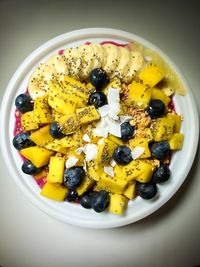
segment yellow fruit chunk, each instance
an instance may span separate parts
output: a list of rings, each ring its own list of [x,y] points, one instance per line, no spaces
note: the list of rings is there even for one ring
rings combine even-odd
[[[37,168],[42,167],[48,164],[50,158],[53,153],[53,151],[50,151],[44,148],[43,148],[36,146],[32,146],[34,147],[30,147],[20,150],[20,154],[31,161]]]
[[[38,180],[39,179],[43,178],[47,176],[47,171],[48,170],[44,169],[42,171],[34,175],[34,179]]]
[[[108,165],[112,157],[114,151],[117,146],[117,144],[113,142],[108,139],[104,139],[104,140],[103,144],[98,144],[98,152],[96,160],[102,164],[103,165]]]
[[[73,134],[72,136],[65,136],[64,138],[60,139],[60,141],[61,147],[66,148],[72,147],[76,147],[77,145],[76,139],[75,141]]]
[[[89,94],[91,92],[88,92],[88,90],[89,84],[86,88],[85,84],[84,84],[79,81],[78,81],[71,77],[67,76],[65,76],[64,79],[65,83],[72,87],[77,91],[82,92],[80,93],[85,93]]]
[[[86,88],[85,89],[86,91],[89,95],[95,91],[95,88],[90,82],[86,84]]]
[[[59,124],[61,128],[62,133],[66,134],[66,135],[74,133],[77,129],[79,125],[76,114],[72,114],[70,115],[66,115],[61,117],[58,121]]]
[[[131,200],[131,199],[135,198],[136,194],[136,181],[131,181],[133,182],[128,183],[123,193],[123,195],[127,197],[127,198]]]
[[[47,126],[42,127],[38,130],[34,132],[30,135],[30,139],[36,144],[40,146],[44,146],[48,144],[49,143],[51,143],[54,139],[50,134],[50,125],[45,125]]]
[[[152,92],[151,97],[152,100],[158,99],[162,101],[165,105],[167,107],[170,101],[170,97],[167,96],[163,91],[158,88],[154,88],[156,87],[152,88]]]
[[[56,139],[54,140],[50,143],[46,144],[45,147],[46,148],[50,150],[52,150],[60,153],[67,154],[68,152],[68,148],[63,147],[61,141],[62,140]]]
[[[150,89],[147,85],[139,83],[140,82],[133,81],[130,86],[129,88],[128,97],[128,104],[133,105],[138,108],[145,108],[148,106],[151,96],[151,87]]]
[[[34,121],[40,124],[48,124],[52,122],[52,118],[51,111],[50,107],[48,103],[48,96],[45,96],[41,97],[37,97],[34,102]]]
[[[49,182],[46,182],[46,183],[43,187],[40,193],[40,195],[41,195],[50,199],[58,201],[63,201],[65,198],[67,194],[68,190],[67,188],[62,186],[58,184],[54,184]]]
[[[149,146],[148,140],[147,138],[137,137],[139,138],[134,138],[129,140],[129,145],[131,149],[132,150],[133,150],[137,147],[141,147],[145,149],[143,153],[139,158],[146,158],[151,157],[151,153],[149,149],[149,148],[148,144]]]
[[[77,187],[76,190],[79,196],[83,194],[84,193],[93,186],[94,182],[95,181],[90,178],[91,177],[85,176],[80,186]]]
[[[169,142],[170,149],[173,150],[179,150],[181,149],[183,144],[184,134],[180,133],[174,133],[171,138],[170,138],[168,142]]]
[[[65,94],[63,92],[61,87],[55,83],[54,84],[51,80],[49,83],[49,91],[48,102],[49,104],[55,111],[64,115],[68,115],[73,113],[75,112],[76,104],[73,98],[71,98]]]
[[[174,125],[173,132],[175,133],[179,133],[181,128],[181,123],[182,119],[181,115],[180,115],[173,113],[168,113],[166,117],[174,121]]]
[[[112,88],[121,90],[121,82],[119,78],[115,77],[107,86],[104,90],[104,92],[107,96],[108,90],[110,88]]]
[[[79,109],[76,110],[76,114],[79,122],[81,124],[91,123],[93,121],[99,120],[100,118],[100,116],[98,112],[95,108],[94,106],[89,106],[87,107],[86,107]]]
[[[128,198],[125,197],[125,196],[117,194],[110,194],[110,203],[108,209],[109,212],[117,215],[122,215],[125,211],[127,207],[128,203]]]
[[[153,132],[150,128],[146,128],[145,131],[145,135],[148,141],[149,142],[153,141]]]
[[[49,171],[47,177],[47,181],[51,183],[62,183],[63,181],[64,171],[65,163],[65,159],[61,157],[53,156],[50,159],[49,167]]]
[[[100,178],[103,172],[103,166],[99,163],[101,162],[97,162],[97,160],[90,160],[92,161],[88,161],[87,164],[87,173],[91,179],[96,180],[94,181],[99,181]]]
[[[68,150],[67,158],[68,157],[69,157],[73,156],[77,158],[78,159],[78,163],[77,161],[76,166],[83,166],[85,157],[83,153],[79,154],[76,153],[76,148],[72,147]]]
[[[109,134],[108,139],[113,142],[117,144],[118,145],[123,145],[123,141],[119,138],[113,135]]]
[[[166,117],[162,117],[164,118],[160,118],[156,119],[156,121],[153,127],[153,132],[154,140],[157,141],[161,141],[170,139],[173,133],[174,124],[174,120],[171,119]]]
[[[99,179],[99,180],[94,190],[96,191],[103,190],[110,191],[108,192],[114,193],[121,194],[123,193],[125,188],[127,184],[127,182],[126,180],[122,178],[118,179],[116,176],[112,177],[107,174],[103,172]]]
[[[24,131],[28,131],[35,130],[39,128],[39,124],[34,120],[34,111],[31,111],[27,112],[23,114],[22,113],[21,120],[22,127]]]
[[[166,73],[166,71],[162,68],[158,66],[149,64],[139,73],[139,77],[143,82],[145,84],[151,87],[153,87],[157,84],[165,77]]]

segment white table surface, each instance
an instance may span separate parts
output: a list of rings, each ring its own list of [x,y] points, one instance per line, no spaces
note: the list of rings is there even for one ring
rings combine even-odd
[[[193,267],[200,264],[200,211],[199,207],[200,199],[200,178],[199,149],[195,161],[190,173],[182,187],[170,201],[154,214],[138,222],[128,226],[109,230],[92,230],[79,228],[56,221],[48,216],[31,204],[17,188],[7,170],[1,154],[0,155],[0,266],[11,267],[75,267],[84,266],[107,267],[111,266],[140,267],[152,266]],[[10,1],[0,0],[0,94],[1,100],[7,83],[18,66],[30,52],[46,41],[58,35],[71,30],[89,27],[109,27],[128,31],[140,35],[159,46],[164,52],[170,56],[183,72],[191,85],[198,106],[200,106],[200,75],[199,64],[200,54],[199,46],[200,38],[198,1],[180,1],[121,1],[121,3],[110,4],[103,1],[56,1],[21,1]]]

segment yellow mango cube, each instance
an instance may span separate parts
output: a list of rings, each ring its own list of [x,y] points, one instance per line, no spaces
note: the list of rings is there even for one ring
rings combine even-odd
[[[117,215],[123,215],[123,214],[127,208],[128,202],[128,198],[125,197],[125,196],[118,194],[110,194],[110,201],[108,209],[109,212]]]
[[[117,144],[113,142],[108,139],[104,139],[104,140],[103,144],[98,144],[98,150],[97,159],[95,159],[103,165],[108,165],[112,157],[114,151],[117,146]]]
[[[123,195],[127,197],[127,198],[131,200],[131,199],[135,198],[136,194],[136,181],[130,181],[132,182],[128,183],[123,193]]]
[[[143,81],[143,84],[145,84],[151,87],[153,87],[157,84],[165,77],[166,73],[166,71],[162,68],[156,65],[148,64],[139,74],[139,79]]]
[[[48,103],[48,96],[44,96],[42,97],[37,97],[34,102],[34,121],[40,124],[48,124],[52,122],[51,108],[50,107]]]
[[[174,125],[173,132],[175,133],[179,133],[181,128],[182,116],[174,113],[168,113],[166,117],[174,121]]]
[[[47,145],[47,144],[52,142],[54,139],[50,134],[50,125],[45,125],[47,126],[42,127],[38,130],[34,132],[30,135],[30,139],[36,144],[39,146],[43,146]]]
[[[59,201],[63,201],[65,198],[67,194],[68,190],[67,188],[62,186],[58,184],[54,184],[49,182],[46,182],[42,189],[40,193],[40,195],[48,198],[54,200]]]
[[[46,144],[44,147],[50,150],[54,150],[53,151],[65,154],[69,153],[68,152],[68,148],[63,147],[61,143],[61,140],[57,139],[55,139],[50,143]]]
[[[151,100],[159,99],[160,100],[164,103],[166,107],[167,107],[170,101],[170,97],[167,96],[161,89],[157,88],[153,87],[155,88],[152,88]]]
[[[64,172],[65,164],[65,159],[61,157],[53,156],[50,159],[49,167],[49,171],[47,177],[47,181],[51,183],[62,183],[63,181]]]
[[[184,134],[180,133],[174,133],[171,137],[168,142],[171,150],[179,150],[181,149],[183,144]]]
[[[148,105],[151,98],[151,88],[144,84],[134,81],[133,81],[130,86],[129,88],[128,97],[128,104],[133,105],[138,108],[146,108]]]
[[[153,127],[153,132],[154,140],[156,141],[160,141],[169,140],[171,137],[173,133],[174,125],[174,120],[171,119],[167,117],[162,117],[164,118],[160,118],[156,119],[156,121]]]
[[[49,163],[49,160],[51,156],[53,153],[54,152],[46,149],[47,148],[43,148],[36,146],[32,146],[34,147],[30,147],[20,150],[20,154],[32,162],[37,168],[45,166]]]
[[[151,153],[149,149],[149,145],[148,140],[147,138],[143,138],[137,137],[139,138],[134,138],[129,140],[129,148],[130,146],[131,150],[133,150],[137,147],[141,147],[144,148],[144,152],[142,154],[139,158],[146,158],[151,157]]]
[[[81,108],[76,110],[76,114],[79,122],[81,124],[91,123],[92,122],[100,119],[100,116],[98,112],[94,106],[86,106],[88,107]]]
[[[21,120],[22,127],[24,131],[28,131],[35,130],[39,128],[39,124],[34,120],[34,111],[29,111],[27,112],[23,114],[22,113]]]
[[[88,161],[87,164],[87,173],[91,179],[96,180],[94,181],[99,181],[100,178],[103,172],[103,168],[101,163],[96,160],[90,160],[92,161]]]
[[[75,132],[76,132],[76,131],[79,126],[79,124],[76,114],[72,114],[70,115],[66,115],[61,117],[58,121],[59,124],[61,128],[62,133],[66,134],[67,135],[71,134]]]
[[[117,144],[118,145],[123,145],[123,141],[119,138],[113,135],[109,134],[108,139],[113,142]]]
[[[82,183],[76,188],[76,190],[79,196],[83,194],[87,191],[93,186],[94,182],[95,181],[90,178],[91,177],[85,176],[83,179]]]

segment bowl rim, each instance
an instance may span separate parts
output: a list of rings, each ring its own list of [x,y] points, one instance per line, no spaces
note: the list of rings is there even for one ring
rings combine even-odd
[[[192,94],[192,90],[189,84],[180,70],[172,60],[159,48],[151,42],[137,35],[124,31],[111,28],[86,28],[84,29],[74,30],[60,35],[46,42],[33,51],[19,66],[13,75],[7,87],[3,97],[1,105],[0,122],[1,132],[0,130],[1,148],[4,160],[6,164],[11,176],[19,188],[27,197],[30,201],[44,212],[58,220],[78,226],[89,228],[111,228],[129,224],[137,221],[151,214],[167,202],[176,192],[180,187],[189,173],[195,157],[197,149],[199,136],[199,120],[198,113],[194,98]],[[180,78],[184,85],[187,91],[187,96],[190,106],[193,106],[192,110],[188,110],[191,114],[194,126],[191,130],[191,138],[194,138],[187,156],[191,160],[186,162],[184,174],[182,179],[163,201],[161,201],[149,211],[145,212],[145,214],[137,216],[133,219],[132,217],[124,218],[118,220],[116,217],[112,217],[107,222],[98,221],[98,219],[94,225],[94,220],[86,220],[79,217],[75,218],[65,218],[57,211],[52,211],[51,205],[48,205],[51,201],[38,198],[33,194],[31,194],[18,178],[20,174],[19,170],[16,172],[10,160],[11,154],[9,150],[8,135],[9,137],[8,121],[8,108],[12,101],[14,94],[13,89],[23,78],[27,69],[30,69],[32,65],[36,64],[40,58],[48,52],[50,48],[55,49],[59,43],[59,47],[65,44],[67,39],[68,42],[78,39],[97,38],[101,38],[102,35],[104,37],[102,38],[119,39],[126,42],[135,40],[143,45],[156,50],[168,63],[174,70]],[[105,214],[101,217],[105,219]]]

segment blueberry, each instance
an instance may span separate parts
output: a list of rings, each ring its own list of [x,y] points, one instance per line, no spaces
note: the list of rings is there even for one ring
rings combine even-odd
[[[137,183],[136,190],[136,191],[141,198],[146,199],[150,199],[154,197],[156,195],[157,191],[157,187],[155,183],[151,181],[152,182],[146,183]]]
[[[24,173],[32,175],[37,173],[41,171],[41,168],[38,168],[34,165],[33,164],[30,160],[26,160],[26,162],[25,160],[22,166],[22,170]]]
[[[169,165],[164,164],[161,164],[160,167],[157,168],[152,177],[152,181],[156,183],[160,183],[164,182],[168,180],[170,176],[170,170],[168,166]]]
[[[64,137],[64,135],[61,131],[60,127],[58,123],[55,122],[51,124],[50,127],[50,133],[53,138],[60,138]]]
[[[95,86],[96,90],[101,90],[106,87],[109,82],[109,79],[107,74],[104,70],[100,68],[95,68],[97,69],[93,69],[90,73],[90,80],[91,84]]]
[[[98,192],[94,195],[93,194],[92,203],[92,207],[94,210],[94,211],[98,212],[98,213],[103,211],[108,207],[110,199],[109,192],[102,190]]]
[[[135,128],[134,126],[131,126],[129,122],[125,122],[121,124],[121,139],[125,141],[129,139],[133,136]]]
[[[22,133],[20,133],[16,135],[13,139],[13,146],[18,150],[20,150],[26,148],[30,146],[34,146],[36,144],[34,143],[30,140],[30,133],[26,132]]]
[[[89,105],[94,105],[96,109],[97,108],[98,108],[108,103],[107,100],[107,99],[106,95],[102,92],[96,92],[92,93],[89,97],[89,102],[88,100]]]
[[[151,100],[147,109],[146,110],[148,114],[152,119],[157,118],[165,114],[166,108],[165,109],[165,104],[159,99],[154,99],[156,100]]]
[[[74,200],[78,198],[78,194],[76,190],[69,190],[67,194],[66,198],[69,202],[73,202]]]
[[[27,111],[32,111],[33,109],[33,102],[30,96],[25,94],[21,94],[17,96],[15,100],[15,104],[18,110],[22,113],[29,112]]]
[[[167,155],[168,155],[170,151],[170,147],[168,142],[166,141],[161,141],[157,142],[154,142],[154,143],[150,145],[150,149],[152,157],[157,158],[155,159],[161,160],[165,159]]]
[[[64,184],[67,188],[71,190],[75,190],[81,183],[83,179],[84,175],[85,177],[85,172],[83,168],[81,167],[76,167],[76,166],[65,170],[64,175]]]
[[[131,153],[131,151],[129,147],[125,146],[121,145],[123,146],[118,146],[114,151],[113,155],[113,159],[120,165],[126,165],[132,161],[133,159]]]

